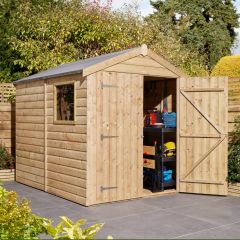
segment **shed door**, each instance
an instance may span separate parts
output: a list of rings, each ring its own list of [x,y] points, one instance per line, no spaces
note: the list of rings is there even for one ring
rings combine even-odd
[[[103,72],[101,79],[101,91],[97,97],[102,103],[102,119],[100,125],[100,142],[101,146],[98,152],[99,154],[97,157],[98,164],[97,169],[97,202],[103,202],[114,201],[133,198],[141,195],[142,187],[142,141],[143,107],[143,76],[136,74],[132,74],[108,72]],[[98,119],[101,113],[99,111]]]
[[[227,97],[228,93],[227,82],[227,78],[220,77],[216,78],[182,78],[178,79],[178,137],[178,161],[179,177],[178,188],[180,192],[197,193],[204,194],[227,195],[227,184],[226,180],[227,174],[227,146],[228,142],[227,137],[227,120],[228,110]]]

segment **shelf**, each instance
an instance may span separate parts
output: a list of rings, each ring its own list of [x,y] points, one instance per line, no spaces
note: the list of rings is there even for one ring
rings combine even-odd
[[[162,127],[164,128],[157,127],[153,127],[154,126],[150,127],[144,127],[143,131],[146,132],[157,132],[161,133],[161,132],[165,133],[172,132],[176,132],[176,128],[168,128]]]
[[[171,162],[176,162],[176,156],[171,156],[173,157],[162,157],[162,159],[164,163]]]

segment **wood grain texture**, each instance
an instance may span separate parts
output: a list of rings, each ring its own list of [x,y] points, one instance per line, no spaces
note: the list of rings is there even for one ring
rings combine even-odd
[[[49,79],[46,83],[46,129],[46,169],[45,167],[46,175],[46,187],[47,191],[62,197],[78,202],[85,205],[86,191],[86,179],[86,153],[87,149],[86,144],[87,139],[86,134],[87,131],[86,126],[87,117],[86,112],[86,93],[87,91],[86,80],[79,75],[74,75],[72,76]],[[75,123],[70,125],[66,124],[58,124],[54,122],[54,89],[56,84],[59,85],[68,83],[69,82],[74,83],[75,87],[75,110],[76,114],[75,119]],[[71,185],[71,180],[72,182],[72,188]]]
[[[227,173],[227,102],[227,78],[179,78],[179,93],[180,97],[179,108],[179,127],[179,162],[179,192],[186,192],[206,194],[227,195],[227,185],[226,181]]]
[[[42,81],[35,82],[16,86],[16,180],[20,182],[43,190],[44,188],[44,129],[44,82]]]
[[[88,108],[87,155],[87,205],[129,199],[138,197],[142,195],[142,171],[143,167],[142,156],[143,152],[141,135],[142,131],[143,101],[143,76],[136,74],[131,74],[111,72],[98,72],[100,73],[89,75],[87,82],[89,83],[87,104]]]
[[[87,149],[86,140],[87,127],[86,123],[87,115],[86,111],[87,107],[86,95],[87,89],[86,81],[79,75],[70,76],[55,78],[43,81],[39,81],[17,85],[16,110],[16,119],[17,125],[16,130],[17,162],[16,167],[17,181],[40,189],[77,202],[86,205],[86,154]],[[54,84],[63,82],[66,83],[67,81],[71,82],[75,81],[76,111],[76,123],[72,125],[58,124],[54,124],[53,120],[54,106]],[[1,115],[5,122],[9,120],[9,116]],[[4,135],[9,134],[12,129],[7,129]],[[3,109],[8,110],[6,105]]]

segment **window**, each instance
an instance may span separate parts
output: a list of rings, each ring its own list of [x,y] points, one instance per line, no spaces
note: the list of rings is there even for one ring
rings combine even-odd
[[[64,123],[68,124],[74,123],[75,117],[75,90],[74,83],[69,83],[65,84],[56,84],[55,87],[55,115],[54,119],[56,123]]]

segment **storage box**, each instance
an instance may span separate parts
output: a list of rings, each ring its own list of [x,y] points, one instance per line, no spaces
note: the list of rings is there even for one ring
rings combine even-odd
[[[172,113],[164,113],[163,116],[163,120],[165,127],[174,128],[176,127],[176,113],[174,112],[170,112]]]

